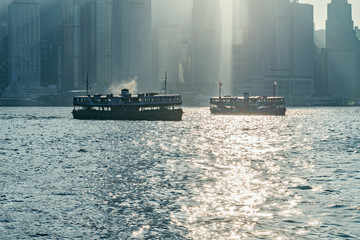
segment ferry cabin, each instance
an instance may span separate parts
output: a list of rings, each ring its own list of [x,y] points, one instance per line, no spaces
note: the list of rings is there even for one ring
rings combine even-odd
[[[170,110],[175,109],[176,106],[180,106],[182,103],[181,95],[159,95],[155,93],[140,94],[132,96],[127,93],[123,93],[120,95],[115,95],[111,94],[105,95],[99,95],[101,94],[90,96],[91,95],[80,97],[74,97],[73,103],[75,110],[109,111],[119,110],[123,111],[143,111],[150,110],[165,109]]]
[[[235,110],[237,109],[250,110],[268,109],[281,108],[285,108],[285,99],[282,97],[262,97],[258,96],[250,97],[247,95],[243,96],[245,97],[215,97],[210,99],[211,109],[226,109],[231,110],[231,109]]]

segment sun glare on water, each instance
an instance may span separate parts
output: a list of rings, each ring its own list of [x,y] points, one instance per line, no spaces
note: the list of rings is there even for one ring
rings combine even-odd
[[[276,218],[293,219],[304,215],[296,206],[301,198],[288,188],[290,184],[301,184],[301,179],[292,179],[287,175],[282,178],[284,169],[282,165],[286,159],[286,134],[282,135],[273,125],[277,118],[245,117],[233,118],[227,117],[217,118],[217,125],[206,125],[214,127],[210,129],[203,129],[205,136],[200,137],[197,145],[200,156],[192,161],[193,167],[199,171],[198,179],[193,179],[193,192],[191,197],[183,196],[178,200],[183,212],[171,214],[174,224],[185,226],[189,232],[189,239],[245,239],[250,236],[284,239],[274,225],[274,231],[264,230],[261,225],[270,223]],[[304,232],[298,231],[299,236]],[[280,120],[277,124],[282,124]]]

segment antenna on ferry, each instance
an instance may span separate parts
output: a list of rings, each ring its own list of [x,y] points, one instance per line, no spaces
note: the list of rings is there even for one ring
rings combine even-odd
[[[88,78],[88,74],[87,72],[86,79],[86,95],[89,95],[89,83]]]
[[[221,98],[221,90],[222,84],[219,80],[219,98]]]
[[[276,97],[276,85],[279,83],[276,81],[274,81],[273,86],[273,96]]]
[[[167,70],[165,73],[165,82],[164,85],[165,83],[164,89],[165,87],[165,95],[167,95],[167,79],[168,81],[167,74]]]

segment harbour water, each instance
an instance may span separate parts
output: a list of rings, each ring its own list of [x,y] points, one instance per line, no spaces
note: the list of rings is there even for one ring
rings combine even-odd
[[[0,108],[0,239],[243,239],[360,239],[360,108],[290,108],[285,117],[260,116],[211,116],[208,108],[185,108],[183,122],[118,121],[84,121],[72,119],[71,108],[29,108]]]

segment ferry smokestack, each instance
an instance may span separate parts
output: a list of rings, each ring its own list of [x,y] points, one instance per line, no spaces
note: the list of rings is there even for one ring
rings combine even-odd
[[[249,103],[249,94],[250,93],[246,92],[244,94],[244,102]]]
[[[129,90],[129,89],[124,88],[123,90],[122,88],[121,95],[124,97],[130,97]]]

